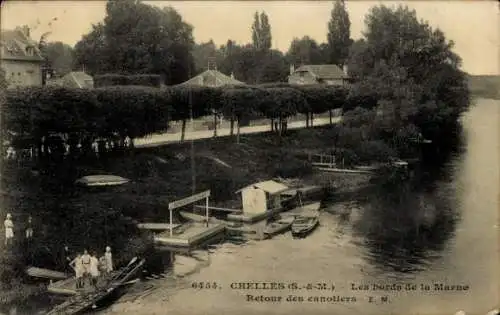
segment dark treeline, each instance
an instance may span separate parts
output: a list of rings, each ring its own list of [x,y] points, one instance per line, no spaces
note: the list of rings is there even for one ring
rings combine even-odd
[[[50,145],[45,139],[56,134],[61,136],[69,147],[69,153],[91,151],[93,142],[100,139],[114,143],[123,148],[126,138],[130,139],[130,145],[133,146],[133,139],[167,131],[170,121],[182,121],[184,133],[186,120],[214,114],[222,115],[230,119],[232,128],[239,128],[242,121],[251,117],[264,117],[280,123],[289,117],[301,112],[310,117],[315,113],[321,113],[351,105],[347,99],[348,91],[341,87],[291,86],[284,85],[270,86],[228,87],[217,88],[180,86],[157,88],[141,86],[110,86],[91,90],[56,87],[36,87],[8,90],[6,105],[2,107],[3,125],[5,129],[36,148],[37,156],[49,151],[42,147]]]

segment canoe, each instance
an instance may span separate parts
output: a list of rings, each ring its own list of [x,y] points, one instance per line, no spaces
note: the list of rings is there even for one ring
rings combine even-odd
[[[75,181],[75,184],[79,184],[80,185],[89,187],[98,186],[115,186],[124,184],[129,182],[130,180],[129,179],[118,176],[112,175],[88,175],[90,176],[85,176]]]
[[[291,228],[292,232],[292,236],[295,238],[299,238],[304,237],[310,234],[319,224],[319,220],[318,216],[297,216],[292,224]]]
[[[40,268],[32,266],[30,266],[25,269],[26,274],[32,277],[39,278],[44,278],[54,280],[60,280],[67,279],[68,275],[66,273],[52,270],[44,268]]]
[[[111,277],[105,287],[89,293],[82,293],[72,297],[63,303],[56,306],[45,315],[57,315],[61,314],[70,315],[80,314],[101,306],[113,298],[119,293],[119,289],[130,283],[132,279],[136,278],[142,270],[142,268],[145,263],[145,259],[138,260],[135,256],[127,266],[121,269]]]
[[[289,218],[284,218],[266,225],[264,229],[264,234],[265,238],[269,238],[280,233],[287,231],[291,226],[294,221],[294,217],[287,217]]]

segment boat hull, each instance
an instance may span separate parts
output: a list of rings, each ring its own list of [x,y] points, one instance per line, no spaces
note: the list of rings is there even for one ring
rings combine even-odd
[[[286,232],[291,227],[292,223],[291,222],[289,223],[284,223],[280,224],[278,223],[276,227],[271,227],[264,230],[264,237],[266,238],[270,238],[273,236]]]
[[[319,221],[316,219],[313,223],[306,227],[302,228],[292,228],[292,237],[295,238],[303,238],[307,236],[313,232],[317,227],[319,225]]]

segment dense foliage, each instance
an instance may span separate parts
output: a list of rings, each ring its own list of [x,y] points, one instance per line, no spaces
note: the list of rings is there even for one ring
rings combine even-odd
[[[344,0],[336,0],[333,8],[331,12],[331,17],[328,23],[327,46],[328,54],[327,63],[331,64],[342,65],[344,64],[348,57],[349,49],[352,41],[350,37],[350,28],[351,24]]]
[[[350,75],[357,80],[350,91],[349,99],[366,100],[364,108],[376,110],[378,135],[399,147],[404,141],[396,140],[401,138],[412,139],[423,137],[438,142],[448,138],[447,130],[456,130],[452,126],[458,124],[457,119],[468,107],[470,102],[466,76],[460,69],[460,58],[452,51],[453,42],[447,41],[440,29],[434,29],[425,22],[419,21],[415,11],[402,6],[391,8],[382,5],[374,7],[365,18],[366,24],[365,38],[355,43],[351,48],[349,67]],[[352,109],[356,104],[346,104]]]
[[[144,74],[134,75],[107,74],[102,75],[98,75],[94,76],[94,87],[119,86],[133,85],[140,86],[145,86],[160,87],[162,83],[161,76],[159,75]]]
[[[167,84],[175,84],[183,82],[189,78],[189,69],[193,67],[193,62],[190,52],[194,43],[192,35],[192,26],[184,22],[178,12],[171,7],[159,8],[134,0],[126,0],[122,1],[108,1],[106,7],[106,15],[103,23],[94,26],[92,31],[84,36],[75,46],[76,65],[85,65],[91,74],[114,73],[131,74],[152,73],[161,75]]]
[[[239,127],[242,121],[255,117],[265,117],[279,122],[298,113],[320,113],[342,107],[348,94],[346,89],[338,87],[291,86],[286,84],[262,86],[234,87],[229,86],[220,88],[178,86],[158,88],[139,86],[113,86],[98,88],[93,90],[56,87],[33,87],[8,90],[6,104],[2,108],[3,122],[6,130],[28,140],[29,146],[36,146],[41,156],[43,149],[43,145],[48,146],[47,139],[54,135],[60,135],[70,147],[70,151],[75,151],[79,143],[84,150],[90,150],[92,142],[99,140],[119,142],[123,144],[126,138],[133,139],[167,131],[170,121],[182,121],[184,127],[187,120],[217,113],[237,122]]]

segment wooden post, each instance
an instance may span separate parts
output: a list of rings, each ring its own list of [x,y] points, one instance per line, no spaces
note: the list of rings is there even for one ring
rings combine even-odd
[[[209,218],[209,197],[207,197],[206,200],[206,225],[208,228]]]
[[[170,237],[174,236],[173,235],[173,231],[172,218],[173,217],[172,214],[172,210],[173,209],[169,208],[170,222],[169,221],[170,225]]]

